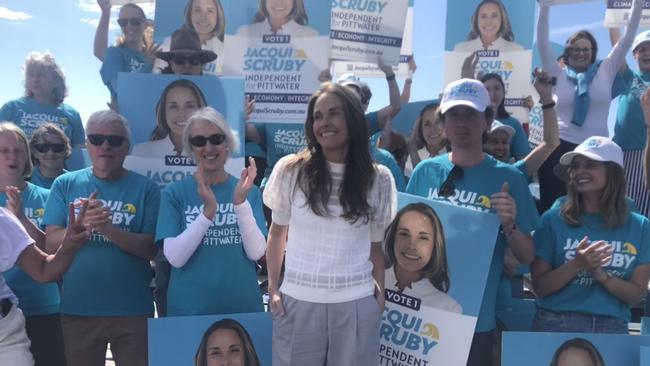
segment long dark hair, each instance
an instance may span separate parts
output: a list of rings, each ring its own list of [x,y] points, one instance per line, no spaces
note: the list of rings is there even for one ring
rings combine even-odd
[[[347,155],[345,159],[345,169],[338,195],[343,211],[342,217],[350,223],[355,223],[362,217],[365,224],[369,221],[371,214],[371,208],[368,202],[368,194],[375,178],[376,174],[368,146],[368,127],[359,98],[354,91],[335,83],[324,83],[310,98],[305,126],[306,148],[299,152],[289,166],[299,166],[298,185],[307,198],[308,205],[317,216],[329,216],[328,204],[332,189],[332,178],[328,168],[326,159],[313,131],[315,104],[318,98],[327,93],[334,95],[341,101],[349,138],[349,145]]]
[[[207,342],[212,333],[220,329],[230,329],[237,333],[242,343],[243,350],[245,355],[245,366],[259,366],[260,363],[250,335],[242,325],[234,319],[225,318],[215,322],[205,331],[203,335],[195,356],[195,366],[207,366]]]
[[[401,209],[396,215],[392,222],[385,231],[384,240],[385,251],[387,258],[387,266],[390,267],[397,264],[396,257],[394,252],[395,238],[400,221],[403,215],[411,211],[416,211],[427,217],[432,225],[433,233],[433,252],[429,261],[419,272],[423,277],[428,279],[436,289],[446,293],[450,287],[450,282],[446,251],[446,245],[443,227],[439,218],[434,209],[423,203],[411,203]]]
[[[480,81],[484,84],[489,80],[494,80],[498,81],[502,88],[504,94],[504,98],[502,100],[496,110],[496,118],[500,118],[502,119],[509,118],[510,114],[506,111],[505,106],[505,99],[506,89],[505,84],[501,76],[495,73],[488,73],[481,77]]]
[[[177,87],[185,88],[192,91],[197,101],[197,109],[198,109],[208,106],[204,95],[199,87],[191,81],[186,79],[179,79],[168,84],[161,94],[161,96],[156,106],[156,126],[152,132],[150,137],[151,141],[161,140],[168,136],[171,130],[168,124],[167,125],[166,106],[167,96],[170,90]]]

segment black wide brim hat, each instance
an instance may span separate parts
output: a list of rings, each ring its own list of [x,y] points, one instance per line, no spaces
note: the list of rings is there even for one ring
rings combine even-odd
[[[179,53],[186,55],[198,56],[203,64],[211,62],[217,59],[217,54],[210,50],[206,50],[202,49],[200,39],[197,33],[193,29],[182,27],[172,33],[169,51],[156,52],[156,56],[161,59],[168,62],[172,60],[174,54]]]

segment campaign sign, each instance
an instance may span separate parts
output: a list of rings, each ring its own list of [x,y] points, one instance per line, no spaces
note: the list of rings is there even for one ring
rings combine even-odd
[[[402,193],[398,193],[398,206],[401,208],[411,203],[422,202],[432,207],[439,217],[444,230],[451,289],[446,293],[437,292],[431,284],[431,292],[436,297],[420,298],[397,292],[393,283],[386,283],[386,307],[383,314],[380,332],[380,365],[411,364],[422,364],[465,365],[469,351],[487,279],[499,225],[498,220],[494,215]],[[458,304],[453,312],[437,308],[444,296],[444,304]],[[386,272],[394,270],[390,267]]]
[[[629,19],[632,0],[607,0],[607,7],[605,13],[604,26],[610,28],[627,26]],[[645,27],[650,26],[650,2],[645,1],[640,24],[640,25]]]
[[[123,5],[129,3],[154,3],[154,0],[110,0],[111,5],[115,6],[118,5]]]
[[[640,350],[642,346],[650,346],[650,337],[644,336],[622,334],[564,333],[529,332],[503,332],[501,366],[518,366],[522,365],[533,366],[548,366],[555,357],[568,357],[567,352],[574,352],[578,349],[585,351],[593,361],[586,364],[619,365],[638,365],[640,360]],[[600,355],[604,362],[598,364],[593,359]]]
[[[413,56],[413,22],[414,0],[409,0],[409,5],[407,11],[400,54],[400,60],[398,66],[393,66],[393,70],[398,78],[404,79],[411,76],[409,69],[409,62]],[[333,62],[333,73],[336,75],[342,75],[346,73],[354,73],[357,77],[378,78],[382,78],[386,75],[376,66],[376,59],[371,62],[355,62],[337,61]]]
[[[271,344],[272,336],[272,322],[270,313],[250,313],[246,314],[235,314],[155,318],[148,319],[148,336],[149,366],[165,366],[194,365],[197,353],[204,351],[200,346],[201,342],[208,328],[212,327],[216,330],[226,328],[232,329],[237,328],[236,334],[240,335],[241,329],[251,337],[253,347],[249,347],[248,341],[240,338],[242,342],[242,352],[250,354],[255,353],[261,366],[271,366],[272,362]],[[210,345],[204,347],[209,349]],[[209,336],[215,333],[210,332]]]
[[[540,0],[540,4],[545,5],[559,5],[577,3],[598,1],[596,0]]]
[[[160,186],[164,186],[182,178],[196,170],[193,159],[180,149],[182,145],[182,132],[185,121],[193,111],[203,106],[210,106],[220,112],[225,118],[239,143],[240,149],[232,152],[226,163],[226,171],[238,178],[244,165],[244,134],[239,131],[244,131],[244,100],[243,81],[239,78],[218,78],[211,76],[195,76],[161,75],[130,73],[118,74],[119,85],[118,103],[122,114],[131,124],[131,153],[124,162],[124,166],[152,179]]]
[[[386,64],[397,66],[400,61],[400,51],[402,46],[407,10],[409,6],[409,0],[370,0],[366,1],[348,0],[330,0],[332,5],[330,42],[330,58],[337,60],[359,61],[373,63],[377,62],[378,57],[382,57]]]
[[[171,46],[171,36],[174,31],[183,27],[192,29],[196,31],[202,43],[202,49],[212,51],[218,55],[217,59],[203,65],[203,75],[220,75],[223,63],[224,31],[226,20],[223,10],[224,0],[212,0],[198,7],[198,11],[189,11],[193,0],[178,0],[176,1],[156,1],[154,39],[155,43],[159,44],[162,51],[169,51]],[[169,64],[161,59],[157,58],[153,69],[155,73],[159,73]]]
[[[650,366],[650,346],[641,346],[640,349],[640,366]]]
[[[258,9],[258,4],[265,4],[257,0],[239,0],[226,6],[226,16],[228,20],[226,28],[223,75],[238,76],[244,77],[246,95],[255,101],[255,108],[248,121],[253,122],[288,122],[303,123],[306,116],[309,98],[319,87],[319,75],[328,68],[329,25],[330,3],[320,0],[304,0],[304,12],[296,11],[294,15],[282,20],[283,24],[277,24],[272,12]]]

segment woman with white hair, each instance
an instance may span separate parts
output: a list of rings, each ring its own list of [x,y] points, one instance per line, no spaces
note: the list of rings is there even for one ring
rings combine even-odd
[[[30,137],[37,128],[48,122],[53,123],[62,129],[70,140],[73,146],[83,146],[85,138],[83,125],[79,113],[73,108],[63,102],[68,92],[63,71],[57,64],[53,56],[47,52],[32,52],[27,57],[23,66],[25,93],[23,97],[7,102],[0,108],[0,120],[13,122],[19,127]]]
[[[225,164],[230,155],[238,150],[238,142],[223,116],[211,107],[205,107],[196,111],[187,121],[183,133],[183,145],[186,153],[193,156],[198,168],[195,175],[170,184],[162,193],[160,214],[158,218],[156,238],[172,268],[168,292],[168,316],[257,312],[263,311],[261,292],[257,283],[255,261],[264,255],[266,248],[266,231],[260,191],[252,185],[257,173],[255,164],[252,158],[248,168],[243,170],[239,180],[225,172]]]

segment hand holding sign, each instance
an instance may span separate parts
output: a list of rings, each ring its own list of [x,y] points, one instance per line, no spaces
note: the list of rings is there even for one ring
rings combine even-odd
[[[471,79],[475,78],[475,71],[478,64],[479,58],[478,51],[475,51],[468,56],[465,60],[462,66],[461,73],[461,78],[471,78]]]

